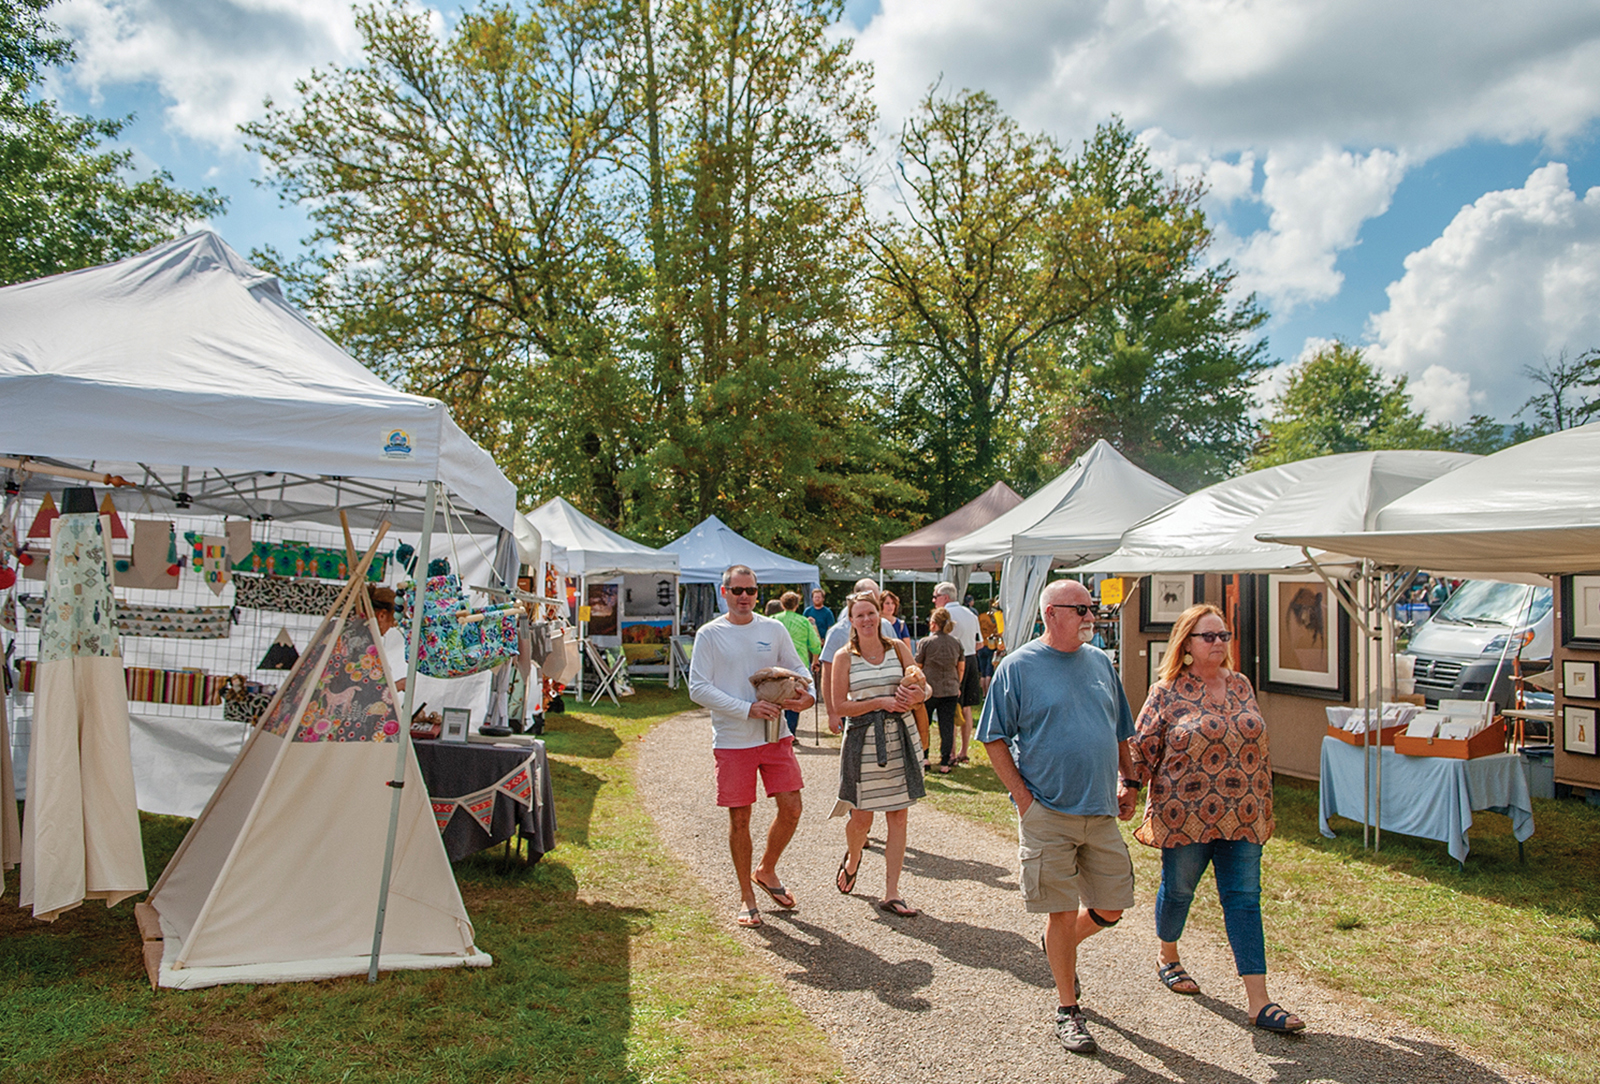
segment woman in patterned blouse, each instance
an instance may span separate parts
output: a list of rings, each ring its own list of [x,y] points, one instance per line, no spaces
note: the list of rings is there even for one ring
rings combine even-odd
[[[1208,864],[1214,868],[1227,934],[1247,994],[1249,1014],[1255,1026],[1278,1032],[1301,1031],[1305,1023],[1268,998],[1260,899],[1261,849],[1274,830],[1271,766],[1264,724],[1249,681],[1228,667],[1230,632],[1220,609],[1201,603],[1186,610],[1175,623],[1157,683],[1151,688],[1139,717],[1131,750],[1137,779],[1151,783],[1144,821],[1134,834],[1140,842],[1162,849],[1162,877],[1156,900],[1156,926],[1161,943],[1157,976],[1174,993],[1199,994],[1199,986],[1180,964],[1178,945],[1198,883]]]

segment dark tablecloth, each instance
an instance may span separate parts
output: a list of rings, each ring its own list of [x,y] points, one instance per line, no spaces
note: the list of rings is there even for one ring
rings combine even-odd
[[[443,840],[451,862],[509,839],[519,830],[528,843],[530,861],[554,849],[556,828],[552,785],[543,741],[526,748],[504,748],[480,744],[418,740],[414,745],[424,781],[432,799],[442,801],[464,797],[491,787],[527,761],[534,770],[534,801],[527,807],[506,792],[495,793],[491,825],[487,832],[466,809],[457,807],[443,833]]]

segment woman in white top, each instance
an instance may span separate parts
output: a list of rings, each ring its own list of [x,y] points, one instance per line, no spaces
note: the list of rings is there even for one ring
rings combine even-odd
[[[885,640],[881,634],[881,612],[877,595],[867,592],[850,596],[846,611],[851,628],[848,647],[839,651],[832,666],[833,698],[844,725],[829,727],[846,735],[841,750],[839,798],[832,816],[850,815],[846,827],[847,851],[837,871],[836,885],[842,894],[852,893],[875,811],[884,813],[887,827],[885,891],[878,908],[902,918],[919,913],[900,897],[898,882],[906,848],[907,809],[923,796],[922,751],[915,726],[907,724],[906,713],[926,696],[923,688],[902,686],[905,667],[911,663],[910,649],[900,639]]]

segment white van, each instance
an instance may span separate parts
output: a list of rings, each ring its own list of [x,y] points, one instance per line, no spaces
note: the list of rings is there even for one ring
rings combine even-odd
[[[1524,673],[1545,668],[1551,659],[1553,639],[1553,594],[1551,588],[1484,580],[1466,580],[1428,621],[1417,628],[1404,653],[1414,658],[1415,691],[1423,695],[1430,707],[1442,699],[1482,700],[1492,678],[1495,682],[1493,699],[1503,708],[1511,705],[1511,656],[1520,654]],[[1495,673],[1503,652],[1506,660]]]

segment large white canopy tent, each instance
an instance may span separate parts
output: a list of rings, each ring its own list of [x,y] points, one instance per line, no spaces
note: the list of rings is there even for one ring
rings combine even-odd
[[[515,490],[490,457],[456,426],[442,402],[395,390],[349,356],[288,303],[274,277],[247,264],[214,233],[197,232],[126,260],[0,289],[0,455],[29,458],[36,469],[16,472],[25,494],[56,487],[51,466],[125,477],[149,511],[334,522],[343,509],[354,525],[371,530],[383,522],[420,532],[419,568],[428,560],[435,513],[443,496],[466,529],[499,534],[495,566],[504,576],[516,572]],[[411,745],[397,742],[396,780],[403,778]],[[393,790],[389,838],[391,852],[400,791]],[[417,627],[413,625],[407,674],[414,679]],[[376,899],[387,899],[389,859]],[[417,682],[408,682],[405,711],[408,718]]]
[[[1469,463],[1392,501],[1359,527],[1341,529],[1307,523],[1276,522],[1258,529],[1264,544],[1335,551],[1389,565],[1445,573],[1503,579],[1510,574],[1548,575],[1586,571],[1600,567],[1600,426],[1599,422],[1534,439]]]
[[[1299,546],[1258,540],[1258,535],[1293,529],[1326,531],[1359,530],[1372,524],[1382,508],[1426,483],[1464,467],[1479,457],[1458,453],[1426,451],[1369,451],[1324,456],[1257,470],[1201,489],[1129,527],[1114,551],[1081,567],[1081,571],[1140,576],[1154,573],[1267,572],[1303,567],[1308,563]]]
[[[580,608],[588,602],[590,584],[622,579],[631,576],[671,577],[675,580],[680,572],[677,554],[657,550],[631,540],[605,527],[580,511],[563,497],[556,497],[522,516],[528,526],[553,546],[565,551],[562,566],[569,576],[577,578]],[[578,695],[582,697],[585,674],[591,662],[585,651],[578,677]],[[586,640],[590,637],[587,623],[579,621],[580,635]],[[673,636],[678,632],[674,605]],[[675,681],[669,663],[668,676]],[[676,598],[675,583],[671,594]]]
[[[680,582],[686,585],[720,585],[725,569],[735,564],[745,564],[755,572],[758,582],[766,584],[796,584],[819,588],[821,581],[818,565],[787,558],[744,538],[713,514],[683,535],[661,547],[662,552],[675,554],[679,561]],[[726,603],[717,592],[714,596],[718,609],[726,610]]]
[[[1004,638],[1008,649],[1014,649],[1031,637],[1040,595],[1052,565],[1076,566],[1113,550],[1129,525],[1183,496],[1182,492],[1136,466],[1104,440],[1099,440],[1058,476],[1020,504],[979,529],[947,544],[944,557],[949,565],[967,567],[1003,563],[1000,601],[1006,618]]]

